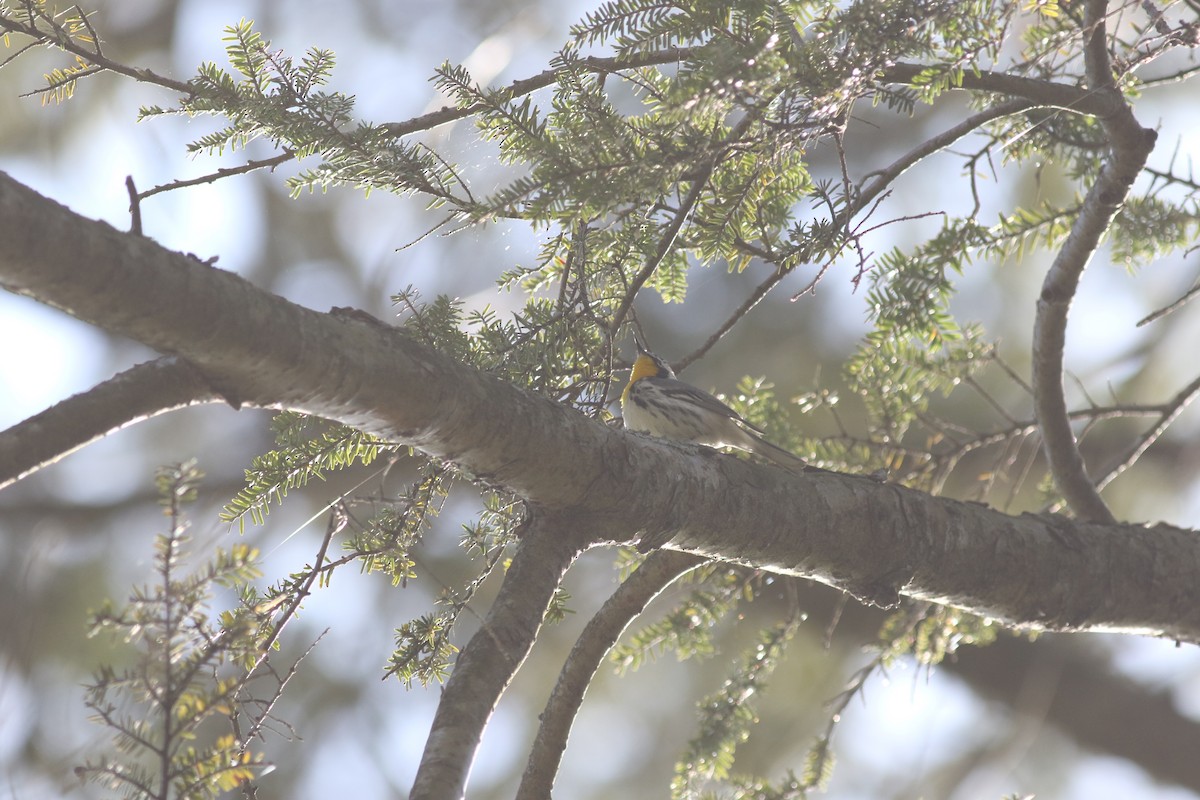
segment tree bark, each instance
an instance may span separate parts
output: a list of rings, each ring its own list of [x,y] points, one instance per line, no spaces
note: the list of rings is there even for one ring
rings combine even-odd
[[[352,314],[323,314],[294,305],[229,273],[77,215],[0,174],[0,285],[188,361],[230,402],[299,410],[344,422],[453,461],[483,480],[506,487],[539,507],[586,517],[597,537],[617,541],[672,538],[669,547],[822,581],[884,606],[902,595],[953,605],[1012,625],[1053,630],[1121,630],[1200,642],[1200,535],[1173,527],[1078,522],[1058,515],[1007,515],[980,505],[934,497],[899,486],[841,474],[798,475],[747,460],[617,431],[561,405],[454,362],[387,325]]]

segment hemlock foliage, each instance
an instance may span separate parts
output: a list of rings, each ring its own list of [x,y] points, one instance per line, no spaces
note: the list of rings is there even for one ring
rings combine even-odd
[[[987,219],[976,183],[1015,165],[1053,165],[1085,189],[1110,152],[1100,122],[1053,98],[1054,86],[1083,86],[1082,3],[716,0],[606,2],[577,22],[544,73],[499,86],[481,86],[462,65],[437,67],[433,83],[451,105],[403,123],[360,120],[353,95],[327,89],[336,76],[336,54],[316,46],[299,56],[280,52],[249,19],[226,28],[227,67],[203,63],[173,104],[145,106],[141,117],[215,117],[222,126],[187,146],[201,157],[268,143],[282,161],[304,163],[288,182],[293,195],[344,188],[418,196],[447,230],[501,219],[536,229],[544,241],[531,262],[498,270],[497,287],[526,298],[519,313],[469,312],[449,298],[424,299],[410,286],[394,296],[406,333],[483,370],[608,422],[610,402],[622,382],[620,349],[635,322],[634,299],[643,289],[682,304],[694,269],[739,271],[756,262],[773,268],[758,297],[795,274],[860,283],[872,329],[846,364],[844,389],[865,409],[861,428],[805,441],[790,430],[786,399],[749,379],[729,401],[785,445],[803,449],[831,468],[859,471],[890,467],[896,480],[934,491],[973,453],[988,452],[1002,472],[1003,451],[1031,435],[1030,423],[979,433],[955,431],[936,417],[938,399],[972,384],[981,371],[1006,369],[985,329],[953,313],[957,282],[974,265],[1055,251],[1066,240],[1082,200],[1009,208]],[[277,446],[246,469],[247,485],[226,507],[227,519],[258,523],[290,490],[349,467],[419,459],[418,477],[398,495],[335,499],[329,537],[343,553],[324,555],[271,591],[269,602],[286,606],[343,566],[386,573],[397,586],[423,576],[417,550],[432,521],[456,495],[480,505],[459,542],[475,566],[470,578],[444,588],[437,607],[395,627],[396,650],[383,668],[407,685],[444,680],[456,651],[449,634],[489,576],[502,571],[525,514],[522,502],[455,468],[345,427],[283,412],[275,422]],[[199,579],[180,585],[170,571],[181,530],[177,522],[158,544],[162,593],[139,600],[139,611],[102,616],[108,626],[153,633],[195,665],[180,685],[172,660],[144,661],[144,678],[102,672],[93,703],[127,741],[112,763],[87,768],[94,776],[118,776],[130,796],[159,797],[145,768],[124,753],[178,725],[190,731],[217,712],[237,720],[245,677],[227,677],[217,663],[261,670],[252,648],[272,638],[252,619],[265,600],[245,586],[243,609],[209,621],[198,615],[209,583],[250,576],[250,557],[221,556]],[[738,773],[733,755],[758,720],[749,696],[764,691],[802,616],[793,608],[737,659],[728,683],[702,703],[693,744],[677,765],[671,796],[799,797],[829,778],[832,724],[795,775],[757,777]],[[611,659],[624,670],[664,652],[711,658],[713,627],[759,594],[760,577],[743,568],[712,564],[692,575],[690,591],[673,609],[626,638]],[[1114,259],[1131,266],[1187,248],[1197,235],[1197,186],[1190,176],[1165,171],[1121,207],[1110,240]],[[27,0],[0,2],[6,44],[49,43],[78,61],[48,74],[44,97],[65,102],[91,71],[118,71],[95,47],[104,19]],[[963,211],[917,206],[907,215],[934,215],[937,229],[920,243],[874,252],[880,228],[906,220],[884,218],[893,180],[953,144],[963,165]],[[908,651],[929,664],[993,633],[986,624],[936,607],[908,608],[885,625],[873,669]],[[871,175],[854,168],[856,125],[902,125],[963,94],[970,87],[961,135],[922,145]],[[155,751],[176,767],[172,797],[204,796],[251,781],[259,763],[242,739],[217,738],[204,750],[181,751],[170,737]],[[484,194],[473,188],[470,170],[419,140],[420,133],[441,123],[468,118],[508,170],[506,182]],[[1143,18],[1110,38],[1118,85],[1132,98],[1152,57],[1180,43]],[[106,693],[137,682],[162,713],[158,734],[113,715]],[[797,401],[806,411],[835,415],[839,391],[834,382]],[[182,614],[206,640],[198,643],[167,627]],[[178,497],[196,477],[180,467],[165,493]],[[754,304],[749,301],[713,331],[732,329]],[[131,72],[133,79],[174,88],[150,72]],[[564,592],[552,608],[551,619],[572,609]],[[980,469],[979,494],[986,497],[995,477]],[[1038,96],[1018,80],[1044,82],[1050,89]],[[218,753],[227,766],[206,768]]]

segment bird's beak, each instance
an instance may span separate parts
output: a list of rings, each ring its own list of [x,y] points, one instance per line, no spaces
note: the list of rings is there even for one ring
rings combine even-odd
[[[640,335],[635,330],[634,335],[635,346],[640,354],[650,354],[649,349],[645,345]]]

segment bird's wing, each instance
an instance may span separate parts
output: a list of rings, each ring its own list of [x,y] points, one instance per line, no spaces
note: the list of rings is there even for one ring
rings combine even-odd
[[[730,407],[710,394],[678,379],[658,378],[643,378],[651,383],[666,396],[676,398],[686,402],[690,402],[715,413],[723,415],[736,421],[761,435],[765,432],[746,420]]]

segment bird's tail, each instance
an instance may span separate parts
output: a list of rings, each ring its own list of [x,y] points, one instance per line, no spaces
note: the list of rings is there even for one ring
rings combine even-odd
[[[773,444],[760,436],[747,432],[749,438],[753,441],[754,445],[751,452],[767,459],[779,466],[795,471],[822,471],[808,464],[805,460],[785,449]]]

